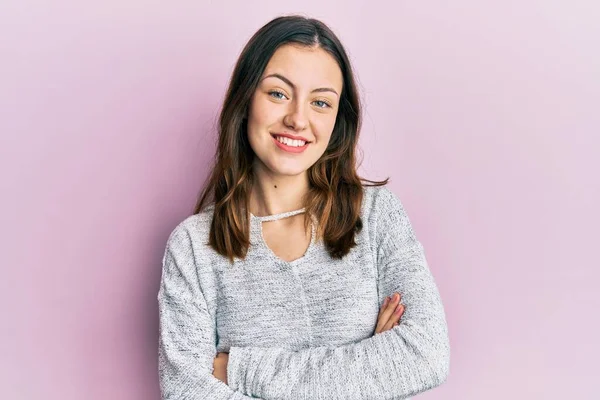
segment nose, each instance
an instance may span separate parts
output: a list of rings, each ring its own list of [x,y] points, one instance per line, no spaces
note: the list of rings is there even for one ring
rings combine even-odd
[[[296,131],[302,131],[307,127],[308,123],[306,116],[304,114],[304,110],[302,105],[298,104],[292,104],[292,108],[284,118],[284,123],[287,127]]]

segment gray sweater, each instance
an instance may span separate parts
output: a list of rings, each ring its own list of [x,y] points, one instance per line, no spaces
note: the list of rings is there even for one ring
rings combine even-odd
[[[260,398],[266,400],[324,399],[365,400],[404,399],[442,384],[449,374],[450,348],[445,313],[438,290],[428,266],[421,243],[417,240],[405,211],[397,196],[386,187],[366,187],[361,212],[364,227],[357,237],[357,245],[341,261],[331,258],[321,241],[316,241],[314,233],[306,253],[300,258],[289,263],[277,257],[266,244],[261,233],[262,222],[302,213],[304,209],[263,217],[251,215],[250,247],[246,258],[232,264],[207,245],[213,205],[179,223],[171,233],[164,252],[162,276],[158,297],[160,315],[159,370],[162,398],[166,400],[233,399]],[[395,292],[401,293],[405,311],[398,326],[390,330],[374,335],[378,313],[385,297]],[[212,376],[213,362],[217,352],[229,352],[226,384]]]

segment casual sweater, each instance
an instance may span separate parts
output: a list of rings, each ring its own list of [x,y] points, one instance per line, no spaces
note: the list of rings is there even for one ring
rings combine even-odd
[[[302,209],[269,216],[250,216],[250,246],[245,260],[238,259],[232,264],[207,244],[214,206],[209,206],[179,223],[170,234],[164,254],[162,275],[158,296],[160,323],[159,348],[159,370],[162,398],[166,400],[228,400],[256,398],[267,400],[286,399],[335,400],[404,399],[442,384],[449,374],[450,349],[446,317],[437,286],[427,264],[422,245],[416,238],[404,208],[397,196],[386,187],[365,187],[361,211],[363,228],[356,236],[357,245],[342,259],[332,259],[321,240],[315,240],[315,226],[313,221],[312,238],[304,255],[290,262],[281,259],[268,247],[262,235],[262,222],[289,217],[306,211]],[[406,308],[398,326],[374,335],[379,310],[385,298],[399,292]],[[227,385],[213,376],[213,362],[217,352],[228,352]]]

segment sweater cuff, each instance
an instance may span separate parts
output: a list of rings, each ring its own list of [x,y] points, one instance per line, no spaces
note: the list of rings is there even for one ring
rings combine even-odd
[[[247,394],[244,387],[247,364],[246,362],[249,358],[249,354],[246,354],[244,347],[230,347],[229,352],[227,368],[227,384],[232,390],[239,391],[245,394]]]

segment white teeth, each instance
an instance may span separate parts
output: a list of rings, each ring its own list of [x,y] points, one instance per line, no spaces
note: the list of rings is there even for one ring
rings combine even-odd
[[[289,138],[280,136],[277,136],[276,139],[280,142],[289,146],[296,147],[304,146],[306,142],[301,140],[293,140]]]

